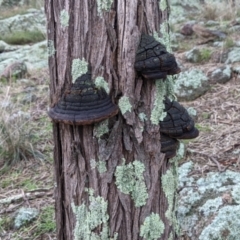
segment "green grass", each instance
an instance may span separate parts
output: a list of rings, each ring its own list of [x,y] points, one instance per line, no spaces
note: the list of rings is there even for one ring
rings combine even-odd
[[[226,49],[234,47],[234,42],[232,38],[230,37],[226,38],[226,39],[224,43],[224,48]]]
[[[210,52],[212,51],[206,48],[204,48],[200,50],[200,62],[208,62],[210,60],[212,52]]]
[[[54,232],[56,228],[55,215],[55,211],[53,206],[47,206],[42,209],[39,217],[37,221],[38,221],[37,227],[34,232],[35,237],[36,236],[39,236],[45,233],[47,233]]]
[[[44,35],[41,31],[36,30],[34,31],[24,31],[14,32],[5,36],[1,37],[0,36],[0,40],[1,40],[9,44],[16,45],[22,45],[30,43],[34,43],[39,42],[45,40],[45,36]]]

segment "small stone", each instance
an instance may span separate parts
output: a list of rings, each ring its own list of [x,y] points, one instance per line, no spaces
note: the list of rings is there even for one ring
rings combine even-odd
[[[230,66],[226,65],[228,66],[224,66],[216,69],[211,73],[209,77],[210,83],[220,83],[222,84],[228,82],[231,78],[231,70]]]
[[[187,108],[187,111],[190,116],[194,121],[195,122],[197,122],[198,117],[197,112],[198,111],[194,108],[192,107],[188,107],[190,108]]]
[[[18,229],[35,219],[39,213],[37,209],[35,208],[21,208],[18,213],[15,219],[14,223],[14,227],[17,229]]]
[[[189,51],[185,53],[186,60],[190,62],[195,63],[199,62],[201,58],[201,54],[200,50],[194,47],[194,48]]]
[[[234,49],[228,53],[228,57],[225,63],[227,64],[231,63],[240,62],[240,47],[234,47],[236,48],[232,48]]]
[[[23,62],[15,62],[11,64],[6,67],[3,72],[0,76],[0,80],[2,78],[4,78],[8,79],[13,77],[14,78],[20,78],[27,74],[27,67],[25,63]]]
[[[214,47],[223,47],[224,43],[223,42],[215,41],[213,44]]]
[[[232,67],[232,71],[235,73],[239,74],[240,72],[240,63],[236,63],[238,64],[234,64]]]
[[[223,51],[214,51],[211,55],[211,62],[216,63],[225,63],[225,61],[226,61],[228,57],[228,52],[230,51],[226,50],[221,50]]]

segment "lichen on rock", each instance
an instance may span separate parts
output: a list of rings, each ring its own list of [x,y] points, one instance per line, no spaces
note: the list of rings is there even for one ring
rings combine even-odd
[[[175,83],[174,88],[175,93],[180,101],[189,101],[193,100],[206,93],[210,87],[207,76],[200,70],[196,69],[193,69],[188,71],[180,73]]]

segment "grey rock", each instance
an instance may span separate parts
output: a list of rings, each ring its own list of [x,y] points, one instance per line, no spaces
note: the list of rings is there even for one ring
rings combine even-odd
[[[211,62],[216,63],[225,63],[228,57],[229,50],[225,49],[226,50],[222,49],[224,50],[219,50],[212,52],[211,57]]]
[[[235,33],[235,32],[239,32],[240,30],[240,25],[235,25],[237,26],[231,26],[233,27],[229,28],[229,31]]]
[[[189,174],[194,170],[193,162],[190,161],[179,167],[179,182],[178,215],[178,219],[183,232],[191,239],[207,240],[228,239],[238,239],[240,232],[240,177],[240,173],[227,170],[224,172],[211,172],[200,178]],[[222,236],[223,233],[227,235]]]
[[[197,121],[198,117],[197,110],[195,108],[191,107],[190,107],[188,108],[187,109],[188,113],[195,122]]]
[[[21,78],[27,74],[27,67],[25,63],[23,62],[15,62],[9,65],[5,68],[0,76],[0,80],[2,78],[6,79],[13,78]]]
[[[226,61],[226,64],[238,62],[240,62],[240,47],[236,47],[234,48],[228,53],[228,57]]]
[[[33,220],[37,217],[39,213],[37,209],[33,208],[21,208],[18,213],[15,219],[14,223],[14,227],[18,229],[23,226],[27,223],[31,222]]]
[[[235,73],[240,74],[240,64],[234,64],[232,67],[232,71]]]
[[[0,75],[1,75],[4,69],[9,65],[17,61],[21,61],[25,63],[27,66],[28,71],[31,70],[46,68],[48,67],[48,60],[47,45],[47,41],[42,41],[44,42],[37,43],[31,46],[28,46],[30,45],[20,47],[17,51],[8,52],[0,54]]]
[[[194,48],[189,51],[185,53],[186,60],[190,62],[195,63],[199,62],[201,58],[201,54],[200,50],[194,47]]]
[[[215,41],[213,44],[214,47],[223,47],[224,43],[223,42]]]
[[[210,20],[206,22],[205,26],[218,26],[219,24],[219,22],[217,21]]]
[[[12,46],[8,44],[1,40],[0,41],[0,53],[5,52],[17,50],[19,48],[16,46]]]
[[[22,15],[16,15],[12,17],[0,20],[0,35],[3,37],[12,33],[13,32],[35,31],[37,30],[43,32],[41,33],[46,34],[46,18],[44,14],[41,10],[37,10],[37,11],[33,13],[29,13]]]
[[[220,83],[222,84],[228,82],[231,78],[231,69],[229,65],[225,65],[227,66],[220,67],[214,70],[210,75],[210,80],[209,78],[210,83]]]
[[[240,47],[240,41],[236,41],[235,44],[236,47]]]
[[[177,79],[175,83],[174,89],[175,93],[180,101],[189,101],[193,100],[206,93],[210,87],[210,85],[208,81],[208,77],[200,70],[196,69],[195,69],[190,70],[185,72],[182,72],[179,74]]]

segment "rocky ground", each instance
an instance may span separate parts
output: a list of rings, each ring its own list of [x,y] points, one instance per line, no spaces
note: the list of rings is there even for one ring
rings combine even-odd
[[[239,239],[240,231],[240,154],[240,123],[239,118],[240,106],[239,102],[240,94],[240,11],[240,3],[236,0],[234,6],[232,1],[204,1],[180,1],[172,0],[172,16],[170,20],[172,48],[182,70],[175,82],[175,94],[195,120],[197,127],[200,131],[200,136],[196,140],[182,142],[180,150],[185,149],[179,165],[178,206],[177,212],[179,221],[181,239],[202,240]],[[55,239],[53,184],[51,124],[46,114],[48,103],[48,87],[49,79],[47,67],[47,42],[41,37],[45,35],[45,20],[43,8],[26,10],[22,15],[8,16],[6,11],[2,15],[0,9],[0,104],[1,111],[0,124],[0,166],[2,170],[0,177],[0,239]],[[28,32],[31,39],[31,32],[39,37],[28,43],[26,39],[17,39],[8,30],[10,26],[20,32]],[[16,162],[12,168],[7,168],[4,164],[7,160],[9,164]],[[26,161],[19,161],[20,157]]]

